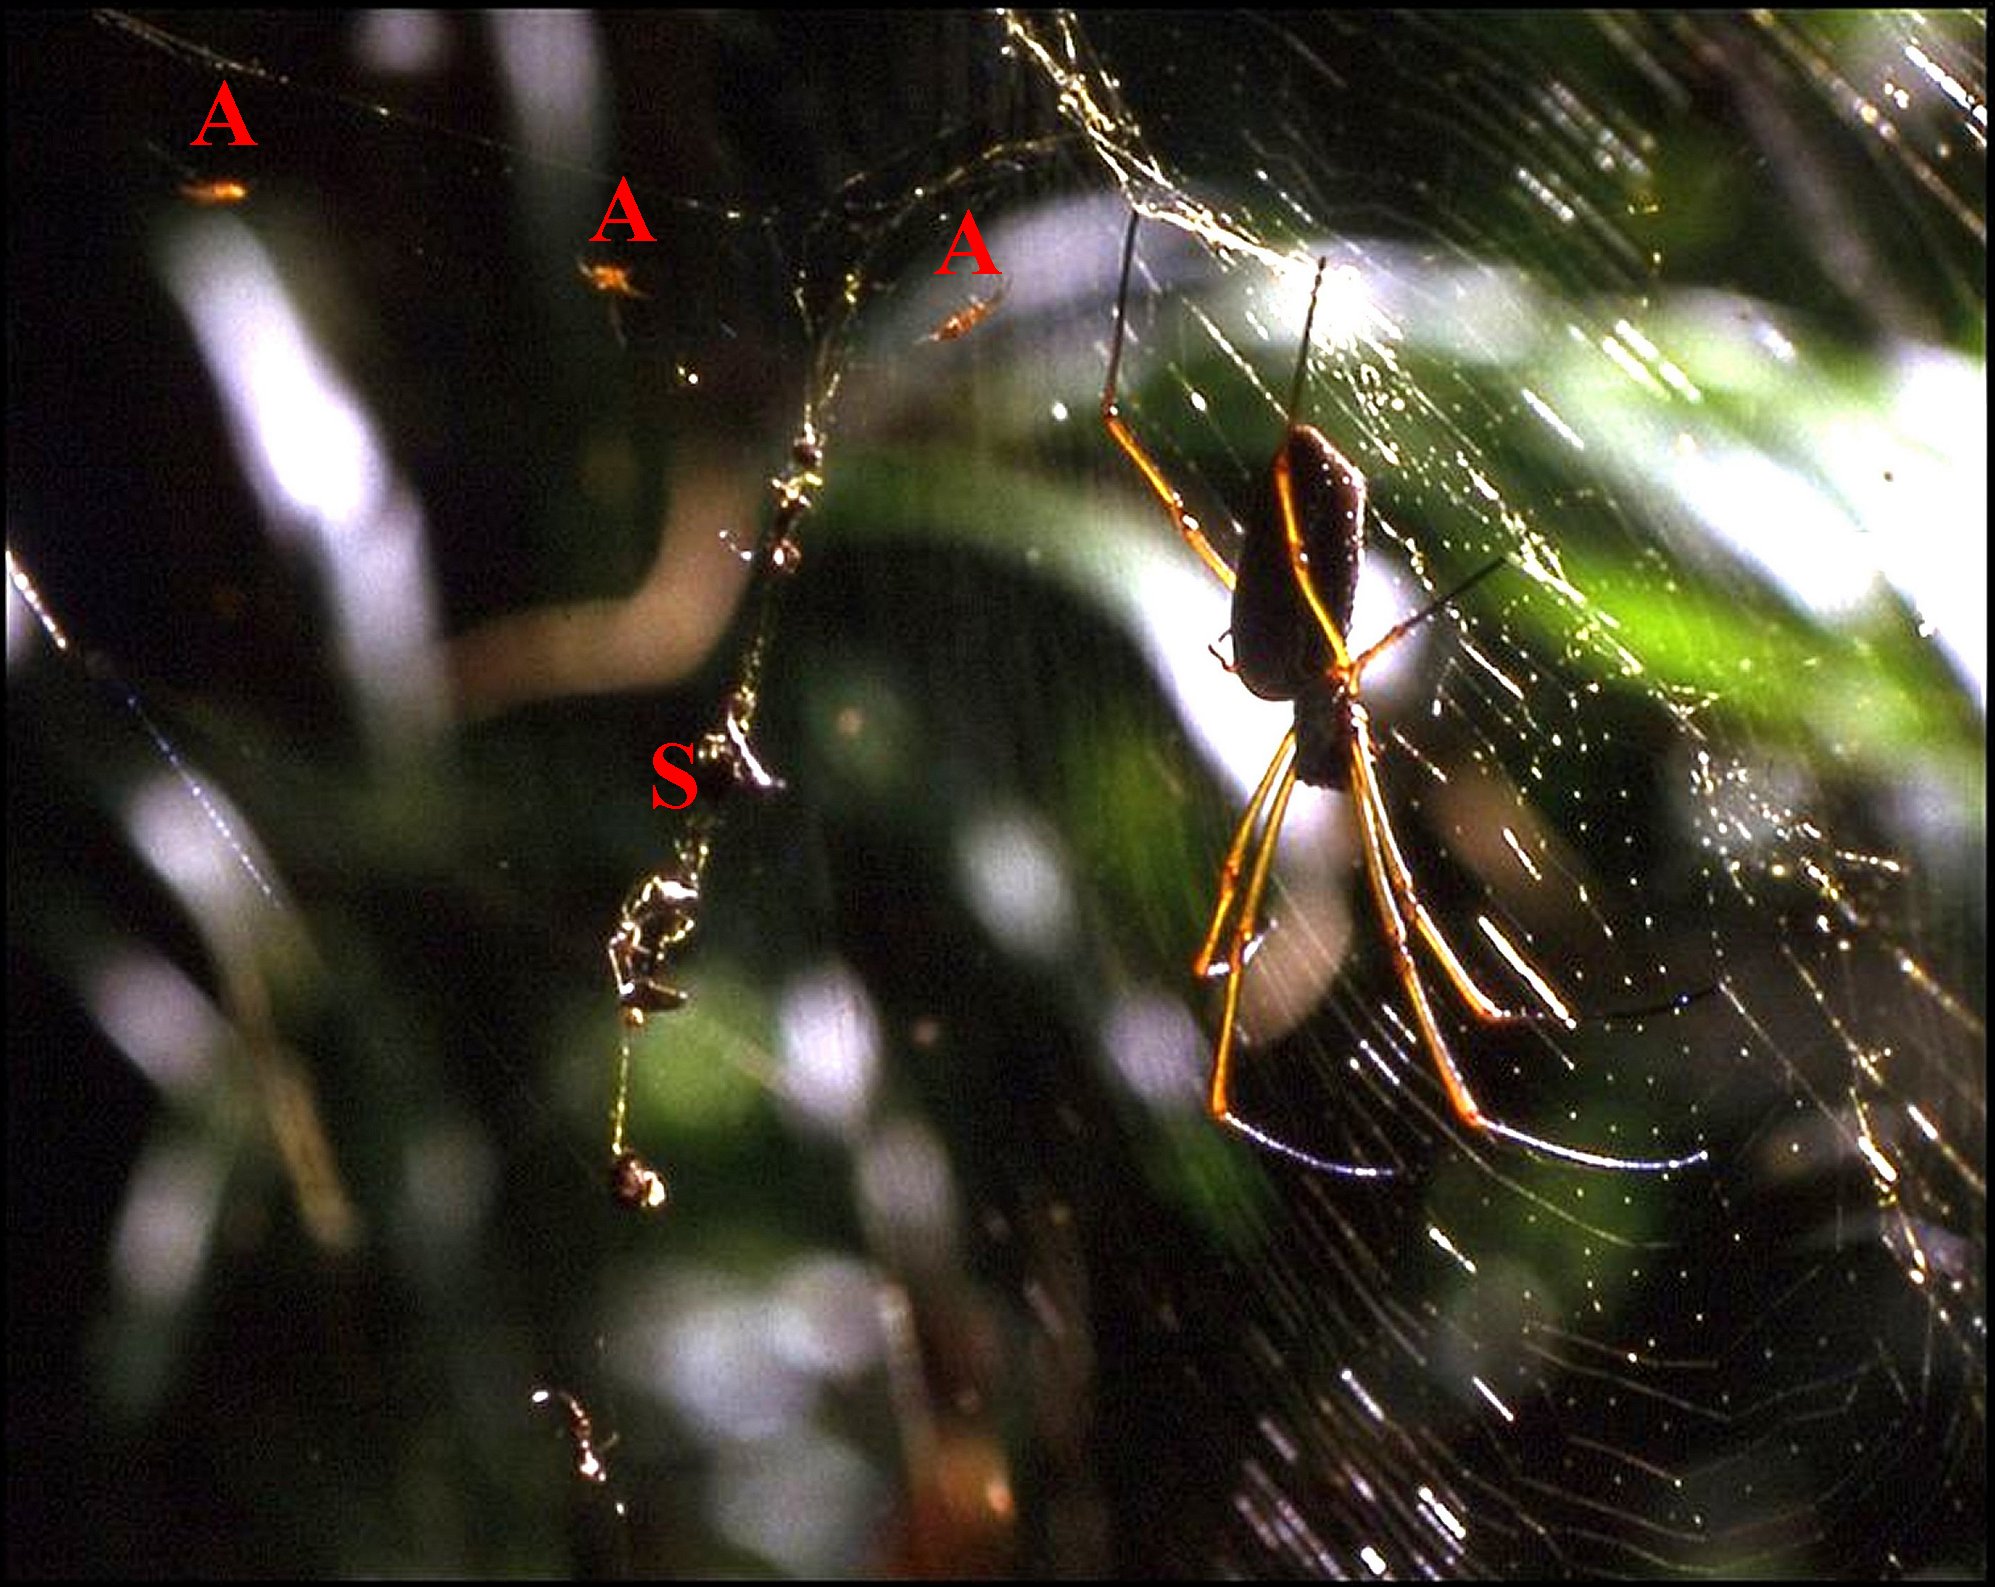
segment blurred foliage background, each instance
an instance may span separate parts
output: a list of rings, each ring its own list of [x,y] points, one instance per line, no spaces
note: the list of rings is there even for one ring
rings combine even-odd
[[[1978,15],[1351,16],[238,15],[9,20],[9,1570],[16,1574],[1906,1574],[1985,1568],[1985,35]],[[1238,807],[1283,727],[1223,674],[1225,611],[1096,421],[1128,205],[1144,209],[1123,396],[1136,425],[1223,545],[1280,430],[1313,249],[1329,250],[1333,293],[1305,405],[1373,478],[1376,631],[1494,553],[1510,558],[1376,690],[1394,819],[1451,938],[1491,913],[1601,1010],[1709,991],[1676,1017],[1460,1046],[1492,1113],[1635,1156],[1704,1147],[1711,1169],[1657,1180],[1549,1166],[1459,1128],[1402,1013],[1337,800],[1298,813],[1262,958],[1291,1001],[1241,1085],[1267,1128],[1398,1176],[1363,1186],[1298,1171],[1209,1126],[1200,1109],[1213,1008],[1185,974]],[[630,888],[708,830],[697,934],[671,968],[692,1001],[632,1034],[630,1139],[672,1184],[664,1213],[634,1217],[606,1189],[620,1027],[604,946]],[[716,730],[747,668],[766,796],[706,776],[694,820],[650,806],[652,748]],[[934,277],[967,207],[1010,284],[960,340],[933,330],[988,287]],[[802,436],[824,450],[792,575],[768,572],[765,540]],[[224,77],[258,140],[253,152],[187,147]],[[589,244],[622,175],[659,241]],[[577,264],[615,260],[642,296],[594,293]],[[224,174],[250,186],[237,207],[188,196]]]

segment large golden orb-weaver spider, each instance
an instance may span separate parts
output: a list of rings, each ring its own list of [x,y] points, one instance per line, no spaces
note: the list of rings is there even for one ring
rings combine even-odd
[[[1116,397],[1139,216],[1132,214],[1124,244],[1114,334],[1101,405],[1102,422],[1192,550],[1232,592],[1233,669],[1251,692],[1264,699],[1293,701],[1294,719],[1245,808],[1222,867],[1217,901],[1192,969],[1197,976],[1222,975],[1226,987],[1207,1094],[1210,1116],[1281,1156],[1322,1172],[1376,1178],[1389,1170],[1323,1158],[1285,1142],[1233,1112],[1230,1081],[1239,1037],[1240,992],[1282,826],[1297,782],[1348,793],[1354,810],[1369,889],[1399,985],[1456,1117],[1478,1132],[1553,1158],[1602,1169],[1661,1172],[1703,1161],[1705,1152],[1660,1159],[1625,1158],[1549,1140],[1484,1113],[1442,1032],[1415,950],[1424,947],[1471,1015],[1483,1024],[1548,1020],[1569,1030],[1579,1023],[1541,973],[1485,918],[1482,929],[1543,1006],[1543,1014],[1507,1010],[1477,983],[1428,909],[1396,836],[1378,772],[1370,717],[1360,695],[1364,671],[1403,637],[1506,563],[1498,557],[1355,654],[1347,640],[1363,554],[1366,488],[1362,474],[1321,431],[1298,418],[1324,261],[1319,259],[1291,392],[1286,430],[1273,458],[1262,499],[1246,520],[1237,563],[1228,565],[1119,411]]]

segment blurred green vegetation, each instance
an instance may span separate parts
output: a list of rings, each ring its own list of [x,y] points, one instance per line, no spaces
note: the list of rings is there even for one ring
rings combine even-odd
[[[1215,205],[1278,251],[1341,238],[1399,289],[1400,341],[1320,353],[1305,404],[1373,479],[1379,576],[1430,588],[1505,553],[1379,713],[1394,820],[1451,938],[1486,911],[1606,1010],[1719,987],[1678,1016],[1476,1041],[1477,1088],[1560,1140],[1709,1145],[1711,1172],[1642,1180],[1539,1163],[1453,1125],[1352,872],[1353,931],[1311,1016],[1252,1054],[1241,1083],[1269,1128],[1400,1171],[1356,1191],[1257,1155],[1198,1111],[1212,1008],[1187,980],[1237,793],[1158,663],[1146,597],[1187,555],[1095,421],[1122,208],[1111,165],[992,16],[608,16],[590,22],[615,141],[583,163],[545,155],[510,116],[499,35],[450,17],[433,77],[366,67],[354,20],[182,16],[166,48],[105,17],[10,22],[10,540],[78,646],[66,659],[9,607],[9,1568],[19,1574],[1342,1574],[1493,1574],[1976,1569],[1984,1565],[1982,1296],[1984,705],[1894,590],[1825,612],[1707,531],[1666,437],[1733,451],[1898,538],[1847,486],[1846,434],[1883,435],[1960,483],[1959,522],[1919,523],[1943,569],[1985,543],[1985,464],[1893,399],[1908,349],[1979,367],[1986,342],[1980,151],[1931,168],[1932,92],[1887,145],[1850,113],[1918,40],[1982,94],[1983,23],[1967,14],[1077,16],[1075,63],[1172,186],[1122,173],[1144,204]],[[604,1188],[619,1026],[603,948],[619,900],[682,830],[645,803],[650,748],[709,727],[748,643],[744,620],[683,676],[454,721],[431,753],[396,763],[370,748],[313,564],[263,526],[205,371],[152,263],[187,108],[225,70],[265,136],[250,226],[333,304],[325,325],[424,512],[443,635],[637,584],[697,456],[738,455],[745,487],[695,528],[752,546],[806,399],[828,395],[826,483],[777,608],[756,742],[787,791],[726,797],[681,1009],[632,1036],[631,1139],[673,1183],[662,1219],[625,1216]],[[1279,432],[1290,358],[1265,267],[1184,246],[1161,220],[1148,225],[1124,403],[1219,539]],[[995,246],[1071,202],[1075,241],[963,342],[912,354],[896,310],[965,205]],[[637,180],[667,250],[617,336],[574,275],[573,221],[600,217],[599,167]],[[357,1238],[329,1241],[277,1142],[304,1086]],[[1625,319],[1656,332],[1702,400],[1601,374],[1600,338]],[[220,879],[189,879],[133,837],[148,786],[219,854]],[[266,903],[196,809],[179,770],[225,797],[281,889]],[[1764,305],[1793,357],[1757,359],[1685,304]],[[1116,1067],[1110,1015],[1155,1018],[1160,1101]],[[1450,268],[1486,268],[1524,294],[1513,319],[1449,307]],[[586,1482],[546,1386],[586,1402],[612,1481]],[[1014,938],[976,887],[993,873],[1051,876]],[[851,1116],[809,1102],[804,1060],[835,1063]],[[827,985],[843,1014],[797,1038],[801,994]],[[1901,1176],[1884,1187],[1849,1141],[1872,1128]],[[1534,415],[1527,390],[1587,436],[1577,451]],[[1551,879],[1523,886],[1499,832]]]

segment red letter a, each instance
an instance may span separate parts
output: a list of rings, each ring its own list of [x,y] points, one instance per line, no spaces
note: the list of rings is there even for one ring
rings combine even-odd
[[[642,218],[626,177],[621,178],[610,205],[597,232],[589,240],[593,242],[607,241],[605,230],[609,224],[626,224],[632,228],[632,242],[652,242],[656,240]],[[625,212],[618,215],[619,207]]]
[[[235,146],[255,145],[256,141],[250,134],[236,104],[228,83],[223,80],[199,135],[190,142],[190,146],[208,146],[206,133],[218,126],[217,115],[231,132]]]
[[[952,260],[960,254],[974,258],[978,264],[977,274],[1003,274],[995,266],[984,244],[972,212],[966,210],[964,219],[943,264],[934,274],[950,274]]]

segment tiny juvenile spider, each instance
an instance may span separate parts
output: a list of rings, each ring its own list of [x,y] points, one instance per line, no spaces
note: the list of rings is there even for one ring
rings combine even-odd
[[[649,295],[636,287],[631,280],[631,267],[617,264],[594,264],[578,259],[578,270],[582,278],[594,290],[607,296],[632,300],[645,300]]]
[[[1120,415],[1117,388],[1138,219],[1132,214],[1124,244],[1114,335],[1101,406],[1102,422],[1192,550],[1232,592],[1233,669],[1252,693],[1264,699],[1293,701],[1295,716],[1239,821],[1221,872],[1217,902],[1192,968],[1196,976],[1222,975],[1226,986],[1206,1101],[1211,1116],[1276,1154],[1316,1170],[1354,1177],[1382,1177],[1390,1170],[1332,1161],[1290,1145],[1234,1113],[1231,1100],[1232,1063],[1237,1045],[1240,991],[1279,836],[1296,782],[1347,793],[1355,813],[1369,890],[1402,992],[1455,1115],[1478,1132],[1557,1159],[1605,1169],[1661,1172],[1703,1161],[1704,1152],[1664,1159],[1630,1159],[1554,1142],[1484,1114],[1442,1034],[1414,948],[1423,945],[1472,1016],[1484,1025],[1547,1019],[1569,1030],[1579,1023],[1543,977],[1486,917],[1481,928],[1547,1011],[1543,1015],[1506,1010],[1478,986],[1423,901],[1393,827],[1378,773],[1374,741],[1360,686],[1366,668],[1406,635],[1505,564],[1499,557],[1355,654],[1347,640],[1362,557],[1366,493],[1364,477],[1318,429],[1298,419],[1317,296],[1326,261],[1319,260],[1289,402],[1287,427],[1271,463],[1262,499],[1247,519],[1236,565],[1217,553],[1169,480]]]
[[[231,178],[218,178],[202,181],[191,180],[180,185],[178,191],[183,198],[201,207],[226,207],[241,203],[249,197],[250,190],[247,184]]]
[[[1010,281],[1006,277],[989,296],[973,299],[963,307],[948,315],[920,340],[926,342],[954,341],[961,338],[973,330],[1002,305],[1009,291]]]
[[[623,320],[625,302],[647,301],[651,295],[635,286],[631,278],[632,266],[591,262],[578,258],[577,265],[580,276],[591,289],[607,300],[609,319],[619,348],[627,348],[628,343]]]

